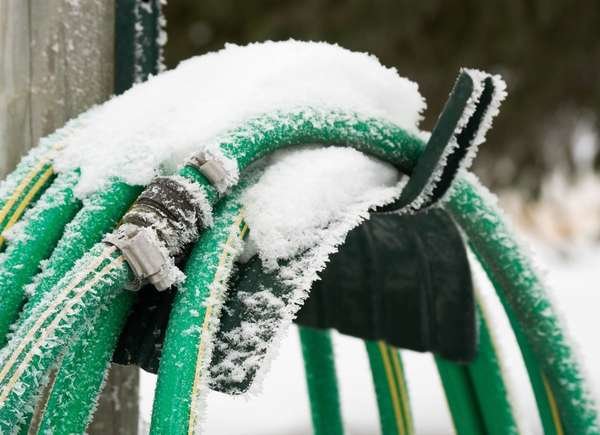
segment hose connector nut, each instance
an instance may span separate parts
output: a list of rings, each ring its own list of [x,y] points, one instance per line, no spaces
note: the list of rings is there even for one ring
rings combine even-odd
[[[115,246],[119,249],[134,273],[136,280],[130,286],[132,290],[138,290],[144,282],[148,282],[155,286],[157,290],[162,291],[167,289],[175,283],[170,270],[170,259],[168,254],[154,231],[150,228],[132,227],[121,227],[122,231],[118,231],[106,237],[105,242]]]

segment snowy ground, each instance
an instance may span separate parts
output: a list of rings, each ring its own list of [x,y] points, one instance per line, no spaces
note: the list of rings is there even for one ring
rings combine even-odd
[[[294,327],[290,332],[279,353],[264,384],[262,393],[249,399],[229,397],[215,392],[209,397],[205,424],[208,435],[253,434],[269,435],[281,434],[298,435],[311,433],[307,395],[297,332]],[[584,245],[557,250],[556,245],[536,241],[533,245],[541,263],[547,271],[556,303],[581,354],[594,390],[600,402],[600,347],[597,340],[598,326],[597,308],[600,304],[600,292],[597,287],[600,282],[600,245]],[[345,422],[349,434],[362,435],[379,433],[376,407],[367,359],[362,343],[358,340],[337,335],[335,343]],[[436,371],[430,356],[411,352],[403,352],[417,432],[424,435],[453,433],[452,425]],[[498,334],[503,343],[507,342],[505,353],[508,362],[507,366],[518,396],[525,433],[539,433],[539,423],[532,412],[533,400],[524,380],[524,369],[519,363],[515,347],[508,332],[501,326]],[[143,373],[141,384],[142,408],[142,433],[147,433],[151,409],[155,376]]]

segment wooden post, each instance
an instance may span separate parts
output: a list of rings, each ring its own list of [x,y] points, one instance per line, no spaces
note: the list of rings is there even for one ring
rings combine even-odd
[[[31,147],[30,114],[30,67],[29,22],[29,6],[27,1],[0,0],[0,177],[6,175],[16,164],[22,153]]]
[[[105,101],[113,92],[115,7],[114,0],[0,0],[0,175],[3,176],[13,168],[23,154],[44,136],[61,126],[68,120],[95,104]],[[137,404],[138,386],[138,368],[113,366],[88,433],[95,434],[137,434],[138,412]]]

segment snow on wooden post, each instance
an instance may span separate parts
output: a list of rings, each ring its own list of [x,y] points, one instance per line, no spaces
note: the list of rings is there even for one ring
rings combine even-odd
[[[113,0],[0,0],[0,176],[6,175],[29,148],[36,145],[39,139],[89,107],[106,100],[113,92],[115,7]],[[138,383],[138,368],[113,366],[89,432],[93,434],[137,434],[138,409],[137,405]]]

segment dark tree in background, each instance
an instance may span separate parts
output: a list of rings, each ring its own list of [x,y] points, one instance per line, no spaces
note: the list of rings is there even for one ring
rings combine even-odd
[[[169,68],[188,57],[219,49],[227,42],[242,44],[254,41],[296,39],[334,42],[351,49],[373,53],[387,66],[396,66],[400,74],[417,81],[429,104],[422,127],[430,129],[461,66],[475,67],[502,74],[509,84],[509,97],[497,122],[480,154],[477,171],[486,181],[498,188],[516,186],[535,192],[545,174],[557,168],[573,175],[577,168],[573,150],[574,135],[584,127],[595,135],[600,124],[600,5],[598,1],[509,0],[503,1],[459,0],[304,0],[169,0],[166,10],[169,36],[166,57]],[[600,163],[596,152],[596,167]]]

